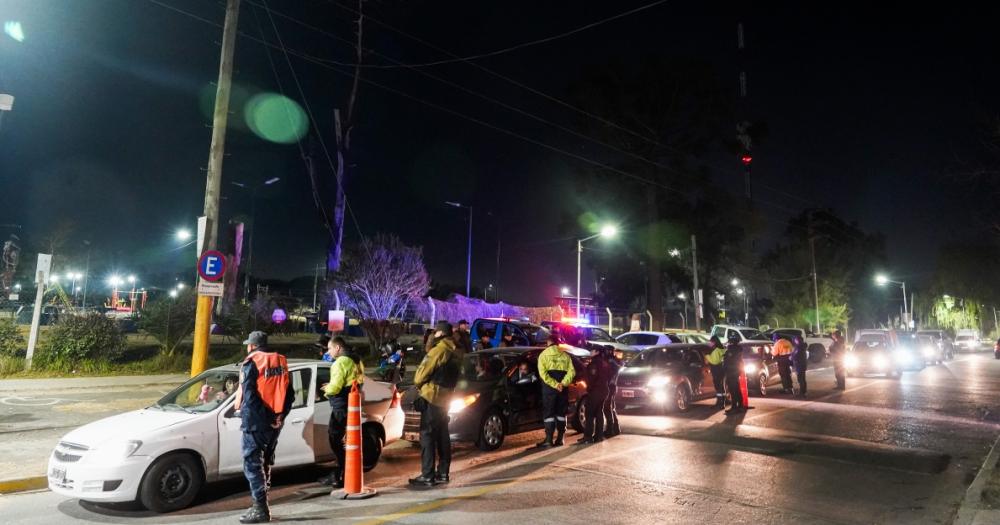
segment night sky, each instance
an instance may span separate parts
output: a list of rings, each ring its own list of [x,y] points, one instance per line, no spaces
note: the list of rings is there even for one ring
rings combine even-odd
[[[864,229],[886,234],[892,274],[918,280],[931,273],[939,246],[954,239],[985,239],[990,197],[971,193],[957,181],[985,137],[982,127],[998,110],[997,11],[939,3],[928,9],[851,4],[743,2],[738,4],[675,1],[548,43],[476,61],[491,70],[563,100],[587,68],[656,53],[706,60],[736,98],[737,76],[736,21],[745,21],[750,113],[769,128],[754,154],[755,193],[769,222],[764,242],[773,242],[791,211],[826,205]],[[223,2],[195,0],[0,0],[0,20],[20,20],[27,38],[21,43],[0,34],[0,91],[16,95],[14,111],[4,116],[0,133],[0,223],[21,223],[20,237],[34,243],[64,221],[75,223],[74,241],[90,240],[98,253],[97,271],[160,272],[180,268],[195,248],[178,251],[171,233],[179,227],[193,228],[202,207],[210,134],[210,110],[218,68]],[[387,231],[423,248],[434,281],[464,285],[467,213],[443,204],[450,200],[474,205],[473,285],[500,282],[502,300],[540,305],[575,280],[574,231],[566,231],[564,218],[590,214],[631,227],[640,226],[640,203],[608,203],[577,194],[581,166],[570,158],[415,101],[419,99],[595,160],[615,162],[615,154],[405,68],[364,70],[364,78],[413,97],[407,98],[366,82],[361,86],[353,172],[346,191],[358,220],[347,222],[347,240]],[[242,115],[248,95],[280,91],[263,45],[245,36],[237,40],[234,100],[224,170],[222,218],[251,212],[248,194],[229,182],[259,183],[276,175],[282,181],[259,192],[254,273],[279,279],[307,275],[325,259],[326,240],[296,145],[266,142],[249,130]],[[478,54],[563,32],[650,2],[524,2],[368,1],[368,15],[459,55]],[[270,1],[270,8],[328,31],[326,36],[276,15],[275,22],[285,45],[299,53],[343,63],[353,63],[352,48],[333,37],[352,39],[351,13],[336,5],[347,0]],[[464,63],[420,69],[570,128],[580,116]],[[294,56],[290,58],[318,127],[332,146],[332,108],[343,105],[350,83],[343,67],[326,68]],[[364,31],[370,64],[420,63],[449,56],[370,21]],[[248,36],[278,42],[259,0],[243,0],[239,29]],[[719,153],[704,159],[716,182],[742,193],[742,171],[737,158]],[[303,103],[282,53],[270,50],[286,95]],[[496,274],[497,235],[501,240],[501,271]]]

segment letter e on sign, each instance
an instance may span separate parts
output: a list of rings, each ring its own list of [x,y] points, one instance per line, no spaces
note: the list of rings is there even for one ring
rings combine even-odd
[[[210,250],[203,253],[199,259],[198,268],[198,272],[201,278],[207,281],[213,282],[222,280],[225,274],[226,264],[226,258],[224,254],[218,251]]]

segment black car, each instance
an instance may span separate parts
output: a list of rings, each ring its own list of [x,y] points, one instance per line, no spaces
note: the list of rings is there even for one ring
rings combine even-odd
[[[501,446],[506,436],[543,428],[541,396],[542,383],[538,375],[537,360],[543,349],[535,347],[513,347],[483,350],[470,353],[464,357],[461,376],[449,407],[449,429],[453,441],[473,441],[482,450],[495,450]],[[570,404],[568,423],[579,432],[582,428],[582,416],[586,390],[584,371],[591,352],[572,347],[569,351],[575,367],[577,380],[569,387]],[[404,440],[419,441],[420,414],[412,409],[412,403],[417,397],[416,387],[407,391],[403,399],[405,409]],[[533,380],[518,382],[513,379],[522,363],[526,363]]]

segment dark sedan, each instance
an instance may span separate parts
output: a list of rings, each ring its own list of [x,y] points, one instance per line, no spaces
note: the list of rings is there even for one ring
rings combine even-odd
[[[492,349],[473,352],[464,357],[461,376],[449,406],[449,429],[453,441],[473,441],[482,450],[495,450],[501,446],[506,436],[543,428],[541,396],[542,382],[538,376],[537,359],[543,349],[536,346]],[[577,371],[577,379],[570,387],[569,424],[579,430],[578,419],[586,389],[583,379],[586,359],[591,355],[588,351],[571,347],[570,352]],[[420,414],[412,409],[412,403],[417,397],[416,387],[407,391],[403,399],[405,412],[404,439],[418,442]],[[516,374],[522,363],[526,363],[530,374],[527,380],[515,381]]]

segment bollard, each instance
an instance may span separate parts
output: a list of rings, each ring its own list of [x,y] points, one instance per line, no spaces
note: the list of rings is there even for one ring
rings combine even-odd
[[[352,386],[348,399],[348,409],[346,433],[344,477],[344,487],[333,491],[330,495],[340,499],[365,499],[377,495],[377,490],[363,486],[362,438],[361,433],[361,397],[356,380]]]

